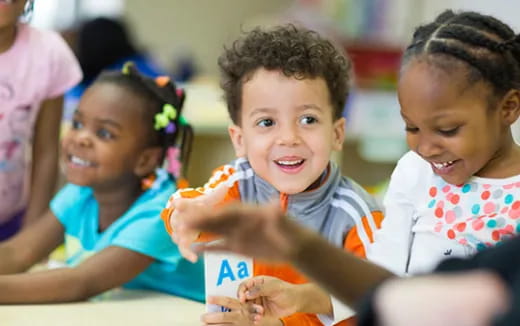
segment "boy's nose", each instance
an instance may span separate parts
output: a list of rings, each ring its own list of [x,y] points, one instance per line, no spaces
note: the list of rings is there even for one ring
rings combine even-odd
[[[301,142],[300,134],[296,127],[284,127],[280,129],[280,132],[278,136],[278,144],[281,145],[292,146],[300,144]]]

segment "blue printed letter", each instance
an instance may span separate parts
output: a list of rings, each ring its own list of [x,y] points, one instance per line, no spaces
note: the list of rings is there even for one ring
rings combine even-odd
[[[235,281],[235,277],[231,268],[228,260],[224,259],[221,264],[220,269],[219,276],[217,282],[217,286],[220,286],[225,278],[230,278],[231,281]]]
[[[238,275],[239,279],[241,279],[249,277],[249,273],[247,268],[247,264],[245,262],[241,262],[237,265],[238,271]]]

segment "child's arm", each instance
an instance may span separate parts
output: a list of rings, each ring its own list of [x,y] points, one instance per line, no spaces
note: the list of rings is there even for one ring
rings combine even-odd
[[[251,256],[270,261],[288,261],[292,263],[303,272],[321,284],[329,291],[347,304],[354,305],[374,286],[380,282],[393,276],[390,272],[339,248],[335,247],[316,233],[301,226],[284,216],[279,206],[271,205],[253,205],[237,204],[223,207],[219,209],[200,208],[194,211],[189,212],[192,218],[185,221],[179,226],[187,230],[194,229],[217,233],[224,237],[225,241],[217,244],[207,244],[197,247],[197,251],[208,250],[220,251],[225,250]]]
[[[58,171],[59,135],[62,116],[63,98],[64,97],[60,96],[55,98],[44,101],[38,115],[35,127],[33,146],[33,153],[31,175],[31,189],[28,207],[24,219],[24,225],[31,224],[47,210],[49,206],[49,202],[54,194],[56,186]]]
[[[30,226],[26,228],[7,241],[0,244],[0,274],[10,274],[24,272],[33,265],[46,257],[57,247],[63,242],[64,228],[49,210],[43,216]]]
[[[366,307],[367,314],[362,316],[359,325],[364,326],[378,326],[383,324],[387,326],[426,326],[449,325],[465,326],[486,325],[518,325],[517,308],[511,300],[511,291],[496,274],[481,270],[460,273],[447,273],[392,280],[384,283],[376,290],[371,298],[372,315]],[[514,322],[503,315],[513,306],[511,316],[515,318]]]
[[[233,168],[229,166],[222,166],[214,171],[209,181],[202,187],[196,188],[180,189],[170,196],[166,207],[161,213],[161,217],[165,225],[166,230],[171,236],[173,241],[178,245],[181,255],[190,261],[195,262],[197,258],[196,254],[192,251],[191,246],[194,242],[207,242],[215,239],[214,235],[193,230],[186,232],[177,228],[177,225],[185,219],[190,219],[189,211],[196,210],[197,207],[216,207],[240,199],[240,195],[238,187],[238,182],[232,182],[232,177],[235,172]]]
[[[155,259],[121,247],[111,246],[94,255],[75,268],[63,268],[40,272],[0,276],[0,303],[38,303],[67,302],[84,300],[110,289],[120,286],[134,278],[148,267]]]
[[[412,235],[412,228],[417,211],[418,200],[422,194],[426,191],[424,180],[424,169],[431,169],[423,159],[413,152],[409,152],[400,159],[392,174],[388,188],[384,199],[385,217],[381,224],[381,226],[375,233],[374,238],[374,242],[368,249],[366,253],[368,259],[399,275],[403,275],[407,273],[407,261],[411,253]]]
[[[153,262],[153,258],[124,248],[115,246],[109,247],[94,255],[75,268],[64,268],[40,272],[28,273],[22,273],[45,257],[63,241],[64,230],[62,224],[49,210],[43,217],[8,241],[0,245],[0,274],[13,274],[11,275],[0,275],[0,303],[35,303],[76,301],[83,300],[112,288],[117,287],[131,280],[143,271]]]

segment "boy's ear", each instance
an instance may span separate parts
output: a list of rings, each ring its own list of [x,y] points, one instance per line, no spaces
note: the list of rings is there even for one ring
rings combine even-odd
[[[501,102],[499,107],[501,114],[502,120],[506,125],[510,125],[514,123],[518,119],[520,115],[520,90],[510,90],[504,97]]]
[[[235,151],[235,155],[238,157],[245,157],[246,153],[246,150],[243,138],[243,132],[242,128],[234,124],[228,127],[228,132],[233,145]]]
[[[346,121],[344,117],[342,117],[334,122],[333,127],[333,140],[332,138],[333,146],[333,150],[337,151],[341,151],[342,149],[345,137],[345,127]]]
[[[148,175],[154,171],[159,165],[162,153],[162,147],[150,147],[143,150],[137,160],[134,170],[135,174],[140,177],[144,177]]]

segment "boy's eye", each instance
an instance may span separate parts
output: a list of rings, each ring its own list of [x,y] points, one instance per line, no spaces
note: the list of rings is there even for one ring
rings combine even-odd
[[[99,129],[96,134],[99,138],[109,140],[109,139],[113,139],[114,137],[113,133],[107,130],[108,129],[101,128],[103,129]]]
[[[274,125],[274,121],[271,119],[262,119],[257,122],[257,126],[264,127],[269,127]]]
[[[315,117],[309,116],[304,116],[306,117],[302,117],[300,121],[303,124],[312,124],[317,122],[318,121]]]
[[[73,122],[72,123],[71,125],[72,129],[77,130],[77,129],[81,129],[83,127],[82,123],[75,119],[71,121]]]
[[[447,129],[439,129],[438,131],[441,135],[449,137],[452,136],[456,135],[459,130],[459,127],[455,127],[457,128]]]

